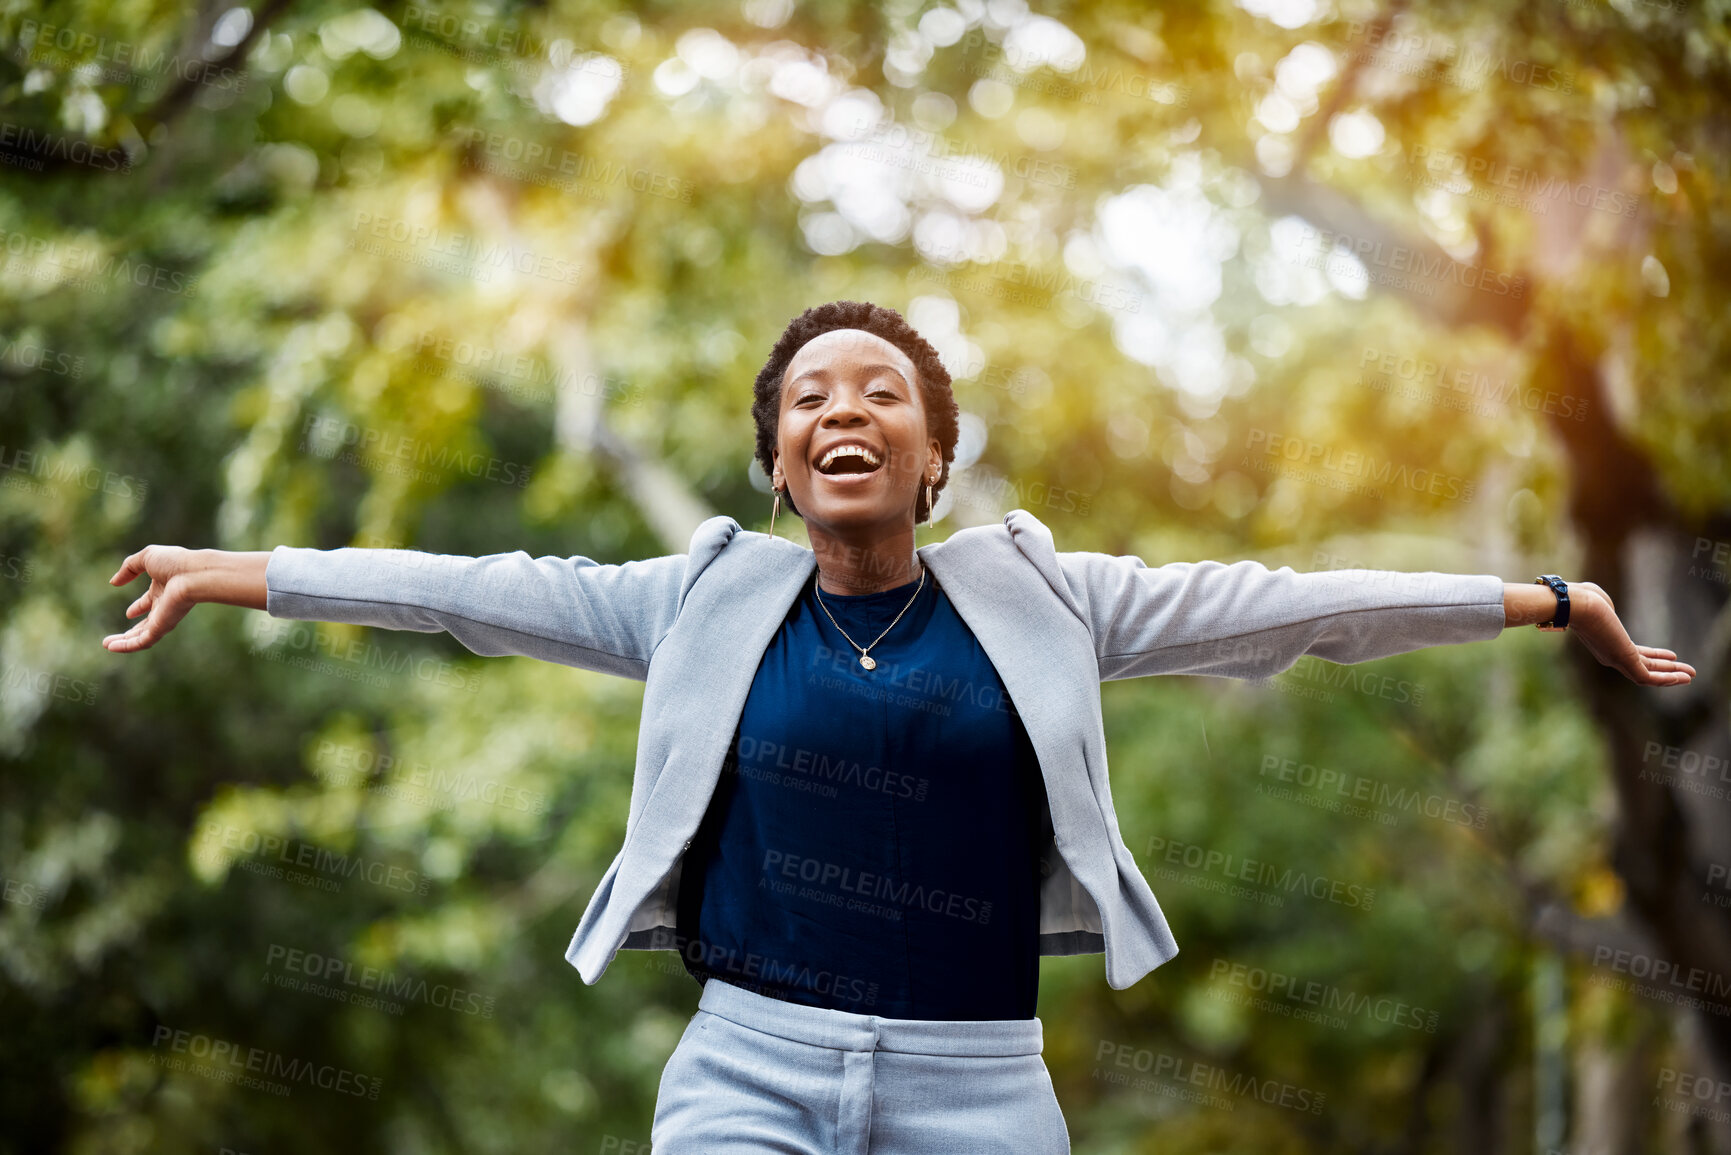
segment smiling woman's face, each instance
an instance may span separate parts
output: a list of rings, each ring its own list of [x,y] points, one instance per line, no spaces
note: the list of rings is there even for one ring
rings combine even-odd
[[[916,369],[906,354],[889,341],[863,330],[843,329],[821,334],[799,349],[784,372],[773,481],[786,486],[808,526],[826,531],[912,528],[917,488],[938,475],[942,461],[940,442],[928,434]],[[849,444],[860,449],[831,456],[832,451]]]

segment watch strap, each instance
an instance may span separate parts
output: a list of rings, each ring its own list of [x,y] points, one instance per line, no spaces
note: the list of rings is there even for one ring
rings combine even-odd
[[[1536,584],[1543,584],[1548,586],[1556,596],[1557,606],[1555,614],[1551,620],[1537,624],[1539,630],[1556,631],[1566,629],[1569,620],[1570,602],[1566,583],[1561,576],[1554,574],[1544,574],[1534,579]]]

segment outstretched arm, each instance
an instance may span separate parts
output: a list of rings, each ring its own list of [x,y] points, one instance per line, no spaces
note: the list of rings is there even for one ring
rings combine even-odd
[[[1152,569],[1134,555],[1072,552],[1057,554],[1070,593],[1093,635],[1103,680],[1161,674],[1200,674],[1259,679],[1282,672],[1306,654],[1341,663],[1355,663],[1430,646],[1488,640],[1509,626],[1549,621],[1557,603],[1547,586],[1508,583],[1494,576],[1353,569],[1298,573],[1286,566],[1273,571],[1255,561],[1172,563]],[[1602,590],[1591,583],[1575,583],[1581,598],[1569,626],[1601,661],[1648,685],[1687,683],[1694,671],[1669,651],[1632,644]]]
[[[689,569],[684,553],[608,566],[583,557],[532,559],[522,551],[478,557],[432,554],[409,550],[278,548],[272,552],[237,553],[152,545],[128,558],[111,582],[122,586],[142,572],[151,576],[151,588],[128,609],[128,616],[149,615],[129,632],[104,639],[105,648],[122,653],[147,648],[169,631],[197,602],[210,601],[266,609],[272,616],[359,624],[423,632],[448,631],[474,653],[490,656],[519,654],[643,681],[655,646],[675,618]]]

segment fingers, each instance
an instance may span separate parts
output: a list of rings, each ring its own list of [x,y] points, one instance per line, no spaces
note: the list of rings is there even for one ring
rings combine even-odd
[[[1644,668],[1650,673],[1670,675],[1677,675],[1686,681],[1692,680],[1696,672],[1693,667],[1680,663],[1668,663],[1660,664],[1648,663]]]
[[[169,632],[183,615],[173,613],[171,607],[164,603],[148,616],[123,634],[111,635],[103,639],[104,646],[112,652],[126,653],[149,648]]]
[[[149,589],[127,609],[126,616],[132,618],[144,614],[144,618],[127,631],[105,637],[102,645],[111,652],[126,653],[149,648],[174,627],[189,607],[185,605],[171,593],[166,583],[153,580]]]
[[[128,619],[136,617],[139,613],[148,611],[153,603],[157,592],[157,588],[153,582],[152,587],[127,608],[125,615]]]
[[[111,635],[103,639],[103,646],[111,652],[126,653],[148,648],[157,640],[149,618],[132,629],[122,634]]]
[[[1654,659],[1650,658],[1645,660],[1646,667],[1651,670],[1674,671],[1680,671],[1693,675],[1696,671],[1692,665],[1679,661],[1667,659]]]
[[[145,550],[141,550],[127,557],[123,562],[120,568],[110,580],[111,585],[124,585],[129,583],[141,573],[145,572],[144,563]]]
[[[1682,671],[1692,676],[1697,672],[1693,666],[1678,659],[1674,651],[1658,647],[1636,645],[1635,649],[1646,669],[1650,671],[1675,672]]]
[[[176,554],[156,546],[147,546],[125,559],[110,581],[111,585],[124,586],[142,574],[150,579],[149,587],[124,611],[128,620],[143,615],[143,619],[129,630],[102,638],[103,647],[113,653],[128,653],[149,648],[174,627],[191,606],[173,589]],[[149,571],[153,565],[157,569],[154,575]]]
[[[1576,635],[1602,664],[1613,667],[1637,684],[1659,686],[1690,684],[1697,672],[1693,666],[1678,659],[1675,652],[1667,648],[1635,644],[1620,627],[1620,622],[1611,639],[1596,637],[1596,631],[1584,628]]]
[[[1632,670],[1624,671],[1633,680],[1640,684],[1660,686],[1669,685],[1685,685],[1691,683],[1697,671],[1689,664],[1666,658],[1651,657],[1643,654]]]

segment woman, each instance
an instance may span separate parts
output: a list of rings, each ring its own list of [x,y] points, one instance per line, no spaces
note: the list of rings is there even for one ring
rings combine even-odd
[[[1120,836],[1111,801],[1099,701],[1100,680],[1167,673],[1268,677],[1308,654],[1350,663],[1431,645],[1487,639],[1511,624],[1573,629],[1596,657],[1642,685],[1684,685],[1694,673],[1670,651],[1632,644],[1602,590],[1590,583],[1508,583],[1489,575],[1271,571],[1254,562],[1145,565],[1139,558],[1055,550],[1048,530],[1024,510],[915,550],[914,532],[945,483],[957,436],[957,408],[937,353],[893,309],[843,300],[804,311],[781,336],[755,383],[756,452],[776,491],[768,536],[716,516],[697,528],[687,553],[614,565],[513,553],[474,558],[356,549],[232,553],[151,546],[125,560],[114,584],[148,573],[152,585],[126,612],[146,619],[103,643],[117,653],[150,647],[200,600],[248,606],[282,616],[451,633],[477,654],[524,654],[646,681],[642,725],[625,842],[584,913],[566,957],[593,984],[619,949],[675,949],[703,987],[700,1004],[662,1076],[651,1140],[657,1152],[1068,1152],[1067,1131],[1043,1062],[1035,1003],[1041,954],[1104,953],[1109,985],[1125,988],[1178,951],[1159,907]],[[772,534],[781,505],[805,519],[811,550]]]

